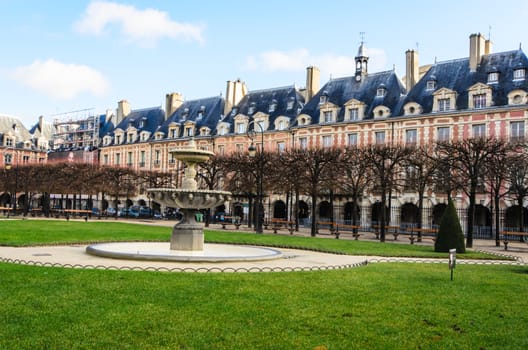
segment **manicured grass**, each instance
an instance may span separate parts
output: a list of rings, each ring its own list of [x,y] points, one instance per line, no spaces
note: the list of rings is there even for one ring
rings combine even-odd
[[[6,220],[0,222],[0,245],[19,246],[51,244],[60,244],[83,243],[107,241],[169,241],[172,229],[168,227],[134,224],[111,221],[91,221],[87,222],[79,221],[51,220]],[[253,233],[205,230],[205,241],[213,243],[233,243],[309,249],[328,252],[356,255],[369,255],[401,257],[418,257],[422,258],[447,257],[446,253],[434,253],[432,246],[423,246],[404,244],[381,243],[374,241],[358,241],[339,239],[319,238],[269,234],[258,235]],[[465,254],[458,254],[457,258],[484,259],[498,259],[500,258],[489,254],[469,251]]]
[[[1,305],[0,330],[0,349],[310,349],[432,349],[528,349],[526,299],[528,288],[528,268],[524,266],[457,265],[454,281],[450,281],[449,269],[443,264],[402,264],[379,263],[348,270],[282,273],[201,274],[63,269],[0,264],[0,301]]]

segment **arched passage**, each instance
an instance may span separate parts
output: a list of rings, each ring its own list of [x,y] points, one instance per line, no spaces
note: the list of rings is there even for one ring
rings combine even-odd
[[[346,202],[344,208],[344,215],[343,219],[346,224],[358,223],[360,220],[360,209],[359,205],[356,205],[355,216],[355,221],[353,216],[354,210],[354,203],[352,202]]]
[[[518,231],[521,225],[520,214],[520,208],[517,204],[513,206],[509,207],[505,210],[504,221],[504,230]],[[522,209],[523,215],[523,226],[525,229],[528,225],[528,209],[523,207]]]
[[[442,217],[447,207],[448,206],[444,203],[441,203],[434,206],[433,209],[432,216],[433,214],[432,223],[434,225],[439,225]]]
[[[381,202],[376,202],[372,205],[371,210],[371,220],[373,225],[374,225],[378,224],[381,220],[381,216],[382,212],[381,211],[382,206]],[[385,207],[385,219],[386,223],[390,223],[390,212],[388,207]]]
[[[276,200],[273,204],[273,218],[278,218],[283,219],[287,218],[286,207],[286,205],[284,201],[280,200]]]
[[[319,206],[319,219],[323,221],[332,219],[332,208],[331,204],[327,201],[322,201]]]
[[[304,201],[300,200],[298,204],[299,208],[298,211],[299,219],[304,219],[308,218],[309,214],[309,208],[308,204]]]
[[[417,206],[413,203],[406,203],[401,206],[400,214],[401,218],[401,223],[407,226],[412,226],[418,223],[419,221],[419,210]]]

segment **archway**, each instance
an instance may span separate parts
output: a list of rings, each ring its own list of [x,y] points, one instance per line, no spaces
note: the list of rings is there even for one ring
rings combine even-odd
[[[286,205],[284,201],[280,200],[276,200],[273,204],[273,218],[287,219]]]
[[[346,202],[344,208],[344,217],[343,217],[345,224],[351,224],[354,222],[353,213],[354,203],[352,202]],[[357,224],[360,220],[360,212],[361,210],[358,204],[356,207],[356,212],[355,219],[356,217],[355,223]]]
[[[146,201],[143,199],[139,199],[138,201],[138,205],[142,206],[146,206]]]
[[[133,201],[131,199],[127,199],[126,202],[126,207],[128,208],[132,206],[133,206]]]
[[[441,203],[434,206],[433,209],[432,216],[433,214],[432,223],[434,225],[439,225],[442,217],[447,207],[448,206],[444,203]]]
[[[382,206],[381,202],[376,201],[372,206],[371,209],[371,221],[373,225],[379,224],[381,220],[381,214]],[[390,212],[388,207],[385,207],[385,219],[386,223],[390,223]]]
[[[300,200],[298,204],[299,207],[298,212],[299,219],[305,219],[309,217],[309,208],[308,204],[304,201]]]
[[[486,207],[480,204],[475,205],[474,226],[474,238],[492,238],[491,225],[492,219],[490,210]]]
[[[520,209],[518,205],[515,205],[510,207],[506,208],[504,216],[504,230],[516,231],[520,230],[520,224],[521,222],[519,213]],[[523,226],[525,230],[528,225],[528,209],[524,207],[522,208],[523,216]]]
[[[332,208],[331,204],[327,201],[322,201],[319,206],[319,219],[322,221],[329,221],[333,219],[332,214]]]
[[[237,202],[233,204],[233,215],[236,217],[240,217],[238,218],[242,219],[244,218],[244,214],[243,207],[242,203],[238,202]]]
[[[5,207],[9,206],[11,203],[11,197],[9,193],[5,192],[0,195],[0,206]]]
[[[417,206],[413,203],[406,203],[401,206],[400,213],[401,218],[400,219],[402,225],[405,226],[415,226],[419,221],[419,210]]]

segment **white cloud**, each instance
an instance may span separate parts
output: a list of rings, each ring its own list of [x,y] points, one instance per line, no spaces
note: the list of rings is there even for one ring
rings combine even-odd
[[[109,84],[103,75],[98,71],[90,67],[83,65],[62,63],[52,59],[44,61],[37,60],[29,65],[17,67],[12,74],[12,78],[22,84],[53,98],[63,100],[72,99],[83,92],[87,92],[97,96],[101,96],[108,90]]]
[[[75,27],[80,33],[99,35],[103,34],[107,28],[113,24],[117,25],[122,33],[129,41],[137,43],[142,46],[155,46],[156,42],[161,38],[180,39],[195,41],[202,43],[204,40],[202,34],[203,30],[202,26],[178,22],[171,20],[167,12],[151,9],[140,10],[133,6],[103,1],[95,1],[90,3],[81,19],[75,23]]]
[[[334,77],[353,75],[355,70],[355,56],[348,56],[329,53],[321,55],[314,55],[310,53],[308,49],[302,48],[286,52],[275,50],[263,52],[256,55],[251,55],[247,57],[244,67],[247,70],[262,70],[270,72],[282,71],[287,72],[303,71],[307,66],[314,65],[318,67],[323,74],[330,74]],[[369,72],[375,72],[380,71],[386,68],[387,59],[386,54],[382,49],[369,48],[367,52],[369,59]]]

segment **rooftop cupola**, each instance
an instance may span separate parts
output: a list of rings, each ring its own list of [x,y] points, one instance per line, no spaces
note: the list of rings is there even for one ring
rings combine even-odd
[[[367,55],[365,46],[363,40],[358,48],[358,52],[356,58],[355,56],[356,68],[355,73],[356,81],[361,81],[368,73],[368,59],[369,59]]]

